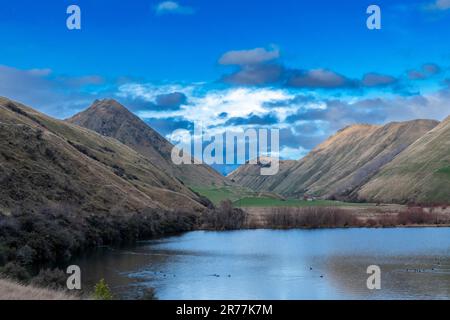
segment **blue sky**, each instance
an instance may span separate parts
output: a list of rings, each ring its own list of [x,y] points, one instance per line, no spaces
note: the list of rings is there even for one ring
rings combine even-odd
[[[450,42],[450,0],[369,1],[361,0],[335,1],[263,0],[189,0],[171,1],[141,0],[125,1],[107,0],[35,1],[2,1],[0,13],[0,94],[20,101],[58,118],[65,118],[85,108],[96,98],[116,98],[170,139],[172,130],[191,127],[194,120],[201,120],[213,131],[241,129],[247,127],[263,126],[280,128],[283,158],[299,158],[318,143],[343,126],[358,122],[379,124],[391,121],[425,118],[442,119],[450,114],[449,92]],[[382,30],[369,30],[366,26],[366,8],[371,4],[380,5],[382,15]],[[66,25],[66,8],[72,4],[79,5],[82,15],[82,30],[67,30]]]

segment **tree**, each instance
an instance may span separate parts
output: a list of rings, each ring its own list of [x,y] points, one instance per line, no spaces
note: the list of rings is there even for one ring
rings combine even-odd
[[[113,296],[107,284],[104,279],[102,279],[95,285],[94,292],[94,299],[99,300],[112,300],[113,298]]]

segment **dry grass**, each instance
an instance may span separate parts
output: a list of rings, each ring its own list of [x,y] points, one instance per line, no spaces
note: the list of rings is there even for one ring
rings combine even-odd
[[[0,300],[78,300],[79,298],[75,296],[66,293],[62,291],[51,290],[43,288],[37,288],[32,286],[28,286],[17,283],[10,280],[0,279]]]
[[[331,207],[302,207],[298,208],[273,208],[272,213],[266,216],[266,224],[272,228],[337,228],[361,226],[361,222],[353,213],[339,208]]]
[[[8,212],[17,207],[31,211],[42,204],[63,203],[74,205],[85,215],[107,213],[114,209],[126,212],[137,212],[145,208],[164,209],[175,209],[192,208],[199,212],[206,209],[199,202],[198,197],[178,180],[170,176],[154,165],[152,161],[116,140],[102,136],[95,132],[52,118],[19,104],[0,97],[0,180],[0,197],[1,209]]]
[[[222,201],[218,207],[206,213],[202,216],[201,223],[201,228],[213,230],[236,230],[246,228],[247,224],[248,216],[246,212],[238,208],[234,208],[232,203],[229,199],[225,201]]]
[[[360,207],[322,207],[276,208],[245,208],[248,215],[248,224],[250,228],[329,228],[352,227],[363,227],[376,228],[380,227],[433,226],[446,226],[450,225],[450,211],[448,207],[430,207],[426,208],[418,207],[394,206],[390,205],[364,208]]]

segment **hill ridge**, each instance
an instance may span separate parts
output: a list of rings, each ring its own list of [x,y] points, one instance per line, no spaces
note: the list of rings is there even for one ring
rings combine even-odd
[[[160,208],[165,209],[188,208],[198,211],[204,210],[201,199],[178,181],[162,173],[145,158],[133,150],[114,139],[106,137],[87,129],[47,116],[21,104],[5,98],[0,98],[0,171],[1,175],[0,186],[3,191],[0,196],[0,212],[7,213],[16,208],[34,210],[39,207],[59,203],[75,206],[78,210],[86,213],[135,212],[148,208]]]
[[[336,199],[353,199],[357,197],[356,192],[375,175],[384,166],[393,160],[409,146],[440,123],[434,120],[418,119],[402,122],[391,122],[384,125],[375,125],[359,124],[346,127],[338,131],[316,147],[307,155],[299,160],[280,164],[280,171],[277,175],[269,177],[259,177],[256,168],[249,165],[238,168],[229,177],[241,185],[260,191],[274,192],[290,197],[301,197],[305,195]]]
[[[171,161],[172,144],[150,126],[117,101],[112,99],[106,99],[102,100],[98,100],[85,110],[67,119],[67,122],[81,126],[118,140],[149,159],[156,166],[167,174],[172,176],[190,186],[196,186],[229,185],[231,182],[212,168],[204,164],[200,165],[176,165]]]

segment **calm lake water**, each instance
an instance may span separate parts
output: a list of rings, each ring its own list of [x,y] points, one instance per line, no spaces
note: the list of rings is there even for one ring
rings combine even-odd
[[[82,277],[85,288],[90,287],[101,278],[105,279],[117,296],[131,299],[139,297],[145,287],[154,287],[159,299],[399,299],[450,299],[450,228],[406,228],[402,229],[357,229],[277,231],[273,230],[256,230],[225,232],[192,232],[168,238],[140,243],[132,248],[116,249],[103,248],[75,262],[82,268]],[[381,290],[369,291],[366,285],[367,276],[366,271],[369,265],[378,265],[381,269]]]

